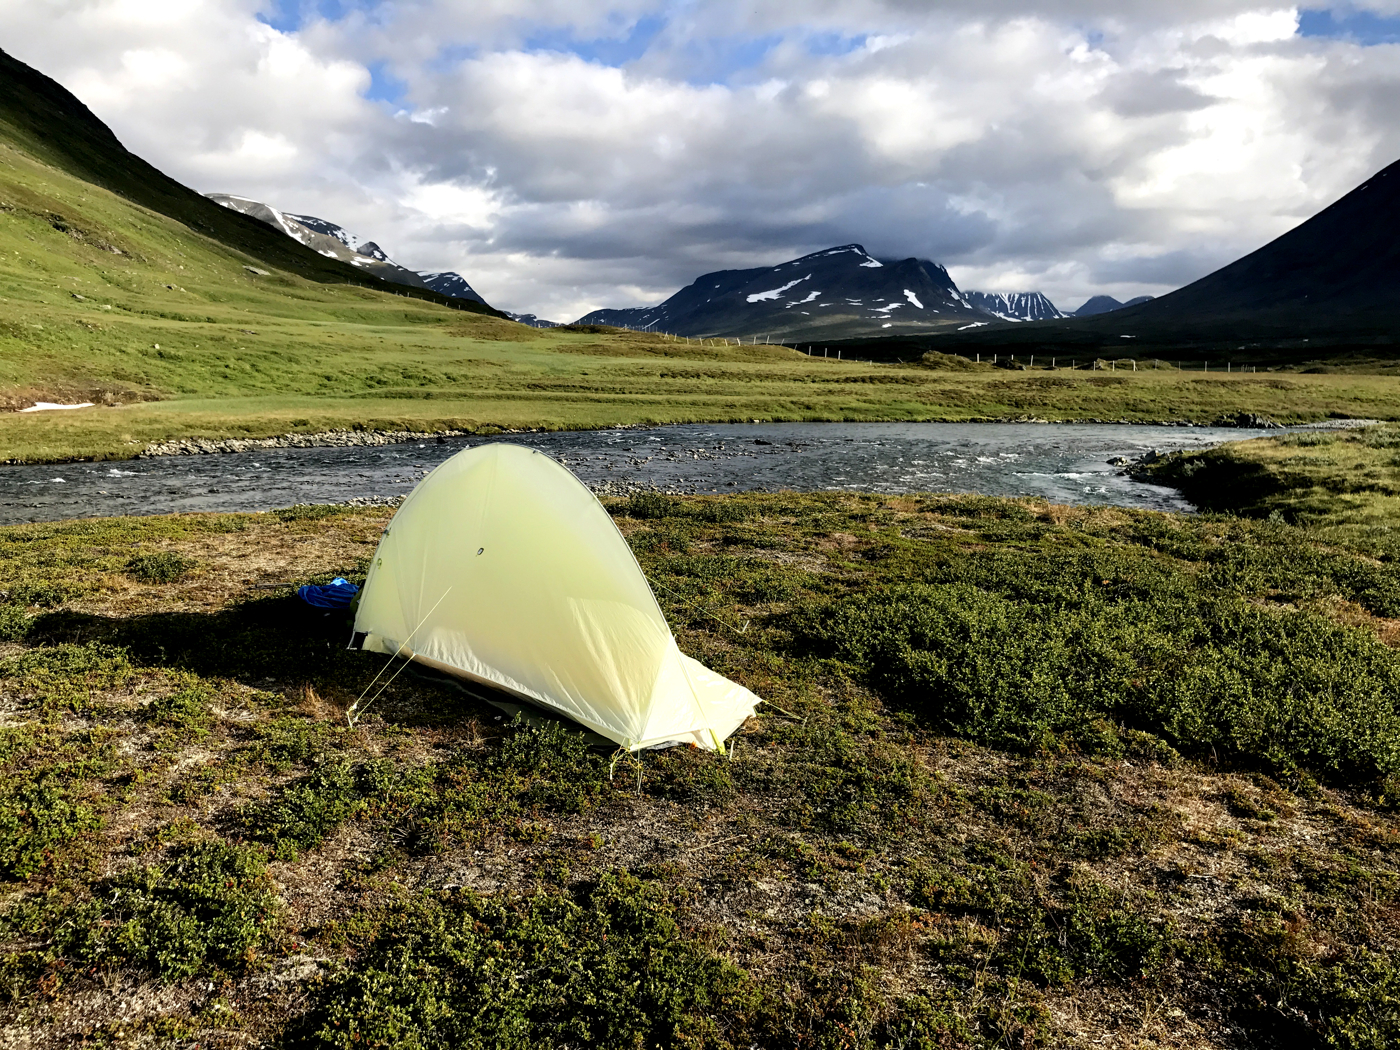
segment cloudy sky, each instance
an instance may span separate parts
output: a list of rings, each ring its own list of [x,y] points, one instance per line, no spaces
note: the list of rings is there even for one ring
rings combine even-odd
[[[0,46],[74,90],[135,151],[197,190],[234,192],[342,223],[416,269],[459,269],[493,305],[566,321],[594,307],[654,304],[705,270],[768,264],[832,245],[858,241],[879,257],[927,256],[946,264],[962,288],[1043,291],[1067,309],[1093,294],[1157,294],[1196,278],[1290,228],[1400,156],[1400,0],[1312,9],[1220,0],[818,0],[784,3],[725,0],[0,0]]]

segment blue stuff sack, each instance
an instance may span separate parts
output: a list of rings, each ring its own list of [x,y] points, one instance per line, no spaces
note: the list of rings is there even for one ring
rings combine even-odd
[[[330,609],[347,609],[359,592],[359,587],[342,578],[336,578],[328,585],[303,585],[298,590],[298,595],[304,602],[317,608]]]

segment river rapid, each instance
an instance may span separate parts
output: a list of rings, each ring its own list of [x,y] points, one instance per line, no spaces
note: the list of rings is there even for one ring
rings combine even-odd
[[[681,493],[848,490],[890,494],[920,491],[1039,497],[1061,504],[1101,504],[1182,512],[1194,509],[1175,490],[1131,480],[1110,460],[1138,458],[1149,452],[1200,449],[1271,432],[1229,428],[1102,424],[979,423],[780,423],[772,424],[703,424],[438,439],[370,447],[269,448],[236,453],[145,458],[131,461],[0,467],[0,524],[92,517],[202,511],[254,511],[305,503],[380,502],[402,496],[438,464],[459,450],[504,439],[549,453],[601,494],[620,494],[649,489]]]

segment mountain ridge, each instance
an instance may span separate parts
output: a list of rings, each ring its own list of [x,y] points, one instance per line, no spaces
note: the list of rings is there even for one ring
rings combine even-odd
[[[829,344],[880,357],[930,351],[967,355],[999,352],[1119,356],[1130,348],[1134,356],[1154,356],[1197,361],[1245,354],[1277,360],[1313,360],[1339,353],[1368,353],[1400,343],[1400,248],[1400,161],[1391,163],[1315,215],[1239,259],[1163,296],[1101,314],[1073,316],[1033,326],[1002,325],[986,330],[833,341]]]
[[[1121,302],[1112,296],[1104,295],[1097,295],[1092,297],[1077,309],[1067,316],[1082,317],[1096,316],[1102,314],[1139,305],[1152,301],[1155,297],[1147,295],[1135,297],[1125,302]]]
[[[219,205],[255,219],[290,237],[321,255],[339,260],[393,284],[426,289],[448,297],[488,305],[461,275],[451,271],[437,272],[417,272],[394,262],[376,242],[361,238],[339,225],[319,217],[285,212],[263,202],[233,194],[209,193],[207,197]]]

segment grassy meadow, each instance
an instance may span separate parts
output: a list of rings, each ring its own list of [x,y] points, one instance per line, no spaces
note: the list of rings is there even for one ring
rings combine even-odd
[[[1384,363],[1330,371],[1232,374],[1140,367],[1126,360],[1110,372],[1061,368],[1009,369],[938,355],[907,363],[863,363],[815,359],[781,347],[707,346],[612,330],[542,330],[357,286],[319,283],[277,271],[167,218],[40,163],[12,146],[0,145],[0,461],[131,457],[151,442],[178,437],[247,437],[359,427],[378,429],[586,428],[631,423],[762,420],[953,420],[1030,417],[1208,421],[1245,411],[1293,422],[1337,415],[1392,418],[1400,382]],[[9,411],[40,401],[97,402],[93,409],[29,414]]]
[[[390,511],[303,507],[270,513],[99,520],[0,528],[0,880],[0,1033],[30,1046],[547,1047],[1388,1047],[1400,1037],[1400,577],[1389,560],[1282,520],[1170,515],[966,497],[777,494],[685,499],[642,494],[609,506],[656,588],[683,648],[771,701],[738,732],[730,758],[687,749],[617,759],[559,724],[518,722],[441,680],[406,672],[352,729],[343,714],[382,667],[382,658],[344,650],[347,624],[298,603],[293,585],[362,574]]]

